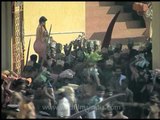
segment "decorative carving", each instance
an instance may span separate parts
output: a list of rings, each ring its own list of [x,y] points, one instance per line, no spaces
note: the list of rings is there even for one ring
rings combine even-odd
[[[13,19],[13,70],[19,74],[20,74],[24,63],[24,51],[23,40],[24,42],[23,38],[24,40],[23,34],[24,36],[23,23],[23,2],[12,2],[13,6],[12,5],[13,9],[12,11]]]

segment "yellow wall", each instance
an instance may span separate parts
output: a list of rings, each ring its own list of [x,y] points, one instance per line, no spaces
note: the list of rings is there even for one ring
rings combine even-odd
[[[77,32],[82,31],[80,32],[85,32],[85,2],[24,2],[24,29],[25,35],[34,34],[36,34],[36,29],[38,25],[39,21],[39,19],[41,16],[45,16],[48,20],[46,23],[46,28],[49,30],[51,23],[52,25],[52,33],[63,32]],[[75,39],[80,34],[56,34],[54,35],[53,36],[54,40],[63,44],[63,45],[70,42],[70,41]],[[30,54],[31,54],[35,53],[33,48],[33,44],[35,40],[35,37],[25,37],[25,58],[27,52],[29,40],[31,38],[32,43],[31,41]]]

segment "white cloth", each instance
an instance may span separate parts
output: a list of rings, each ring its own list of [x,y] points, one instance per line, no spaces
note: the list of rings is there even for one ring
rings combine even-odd
[[[91,119],[96,119],[96,110],[94,110],[88,113],[88,118]],[[102,96],[100,99],[99,97],[99,103],[103,101],[103,100]]]
[[[88,113],[88,118],[91,119],[96,119],[96,111],[95,110]]]
[[[121,74],[119,81],[120,87],[122,84],[122,80],[126,79],[126,76],[125,76]]]
[[[59,74],[59,77],[62,78],[67,78],[72,79],[74,77],[75,73],[75,72],[70,69],[68,69],[64,71]]]
[[[70,116],[70,104],[67,98],[63,97],[65,98],[63,98],[60,100],[59,100],[57,108],[57,116],[62,117],[66,117]]]

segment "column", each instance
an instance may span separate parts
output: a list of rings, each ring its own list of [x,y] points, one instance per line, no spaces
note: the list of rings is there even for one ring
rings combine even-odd
[[[2,60],[1,64],[2,70],[8,69],[12,69],[11,61],[12,55],[12,48],[11,50],[12,44],[11,46],[12,42],[11,40],[12,36],[12,24],[11,20],[12,22],[11,11],[11,2],[2,2],[1,7],[1,15],[2,19],[1,24],[2,25],[1,28],[2,32],[1,30],[2,37],[1,35],[1,47],[2,53],[1,51],[2,55],[1,53]]]
[[[152,42],[152,49],[153,49],[152,53],[153,57],[152,56],[153,64],[153,69],[158,68],[160,68],[160,2],[156,1],[158,2],[152,2],[153,6],[153,27]]]

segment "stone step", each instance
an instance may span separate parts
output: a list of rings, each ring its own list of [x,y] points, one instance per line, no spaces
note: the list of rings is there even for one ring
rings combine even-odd
[[[104,2],[100,2],[99,5],[102,6],[110,6],[115,5],[115,2],[106,1]]]
[[[107,14],[115,14],[120,10],[122,12],[120,13],[125,12],[123,6],[121,5],[113,5],[115,6],[111,6],[109,10],[108,9]]]
[[[99,6],[99,2],[92,1],[94,2],[89,1],[88,3],[88,1],[85,3],[87,7],[88,7],[92,6],[90,7],[95,6]]]
[[[101,20],[90,21],[90,23],[86,23],[86,34],[87,32],[88,36],[91,36],[91,34],[89,33],[94,32],[92,33],[97,32],[101,32],[106,31],[111,21],[111,18],[110,20],[108,19],[105,20],[107,21]],[[140,21],[136,20],[131,20],[133,21],[120,22],[116,22],[113,29],[114,31],[118,32],[122,30],[126,30],[130,28],[144,28],[144,27],[141,23]]]
[[[104,1],[102,2],[96,2],[98,3],[92,2],[87,2],[86,7],[86,37],[89,39],[96,39],[103,40],[104,38],[105,33],[111,21],[117,12],[120,10],[121,12],[115,24],[112,35],[112,42],[117,41],[119,41],[118,40],[122,42],[124,41],[128,41],[128,38],[130,38],[134,40],[134,41],[138,41],[146,39],[144,35],[143,34],[146,29],[143,25],[141,20],[138,20],[140,19],[133,14],[135,14],[131,7],[131,3],[129,2],[114,2],[108,1],[110,2]]]
[[[143,33],[144,33],[146,29],[144,28],[140,28],[138,29],[129,29],[117,32],[116,33],[113,29],[112,38],[113,39],[119,39],[124,38],[122,39],[133,38],[140,37],[144,37]],[[89,39],[96,40],[103,40],[106,33],[107,32],[95,32],[95,34],[94,32],[90,38],[89,36]]]
[[[114,6],[100,7],[96,6],[98,7],[87,7],[86,9],[86,13],[90,13],[86,15],[93,15],[91,14],[95,15],[108,14],[114,14],[118,12],[119,11],[123,12],[124,10],[123,11],[123,6],[119,5],[114,5]]]
[[[128,29],[135,28],[143,28],[143,27],[140,21],[136,20],[131,20],[133,21],[120,22],[116,22],[114,27],[118,30]]]
[[[115,43],[119,42],[124,45],[127,45],[128,41],[128,39],[132,39],[136,45],[136,43],[145,42],[146,41],[146,37],[144,36],[140,36],[138,37],[124,38],[115,38],[111,39],[111,44],[115,44]]]
[[[88,2],[87,0],[86,4],[87,8],[89,6],[108,6],[115,5],[115,2],[110,2],[108,1],[109,2],[105,1],[107,2],[98,1],[100,2],[90,1]]]
[[[126,21],[133,20],[132,13],[120,13],[120,14],[117,19],[117,22],[121,22]],[[116,15],[111,14],[109,15],[113,17],[112,18]]]
[[[127,6],[131,6],[132,5],[134,1],[133,2],[127,1],[129,2],[126,1],[122,1],[124,2],[120,1],[119,2],[117,1],[116,0],[115,4]]]
[[[123,31],[121,31],[117,33],[117,31],[113,31],[113,38],[122,38],[135,37],[143,36],[144,31],[145,33],[146,28],[136,28],[134,29],[133,27],[132,29],[128,29]]]
[[[118,30],[117,31],[121,30],[125,30],[131,28],[140,28],[144,27],[142,26],[140,21],[136,20],[131,20],[133,21],[120,22],[116,22],[114,26],[114,29]],[[107,30],[107,26],[109,26],[109,23],[105,21],[99,22],[97,24],[97,21],[93,21],[92,23],[86,25],[86,29],[91,29],[96,30],[97,26],[98,27],[98,31],[103,31]]]
[[[103,15],[99,14],[101,15],[96,14],[98,15],[94,14],[92,15],[94,16],[90,15],[86,15],[86,20],[89,21],[98,21],[98,22],[102,21],[106,21],[110,22],[113,18],[115,15],[116,14],[107,14]],[[132,13],[120,13],[117,19],[117,22],[121,22],[126,21],[133,20]]]

